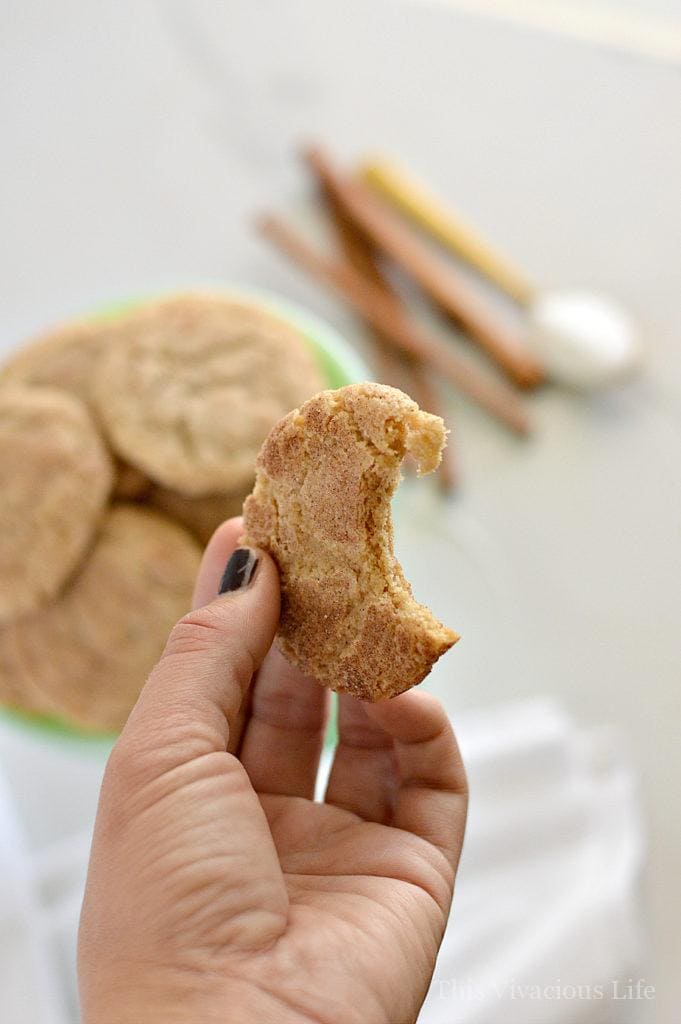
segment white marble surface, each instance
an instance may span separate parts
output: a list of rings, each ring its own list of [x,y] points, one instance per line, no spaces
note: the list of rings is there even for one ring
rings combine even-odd
[[[302,212],[305,186],[292,149],[299,140],[322,137],[349,158],[375,147],[401,155],[546,284],[583,284],[604,289],[628,304],[640,322],[649,359],[645,378],[619,391],[586,399],[548,389],[532,400],[537,433],[524,445],[506,436],[462,400],[452,397],[451,414],[464,482],[463,493],[443,509],[425,489],[402,505],[398,545],[417,588],[465,637],[431,680],[454,716],[459,708],[543,692],[560,696],[583,724],[612,722],[624,728],[641,773],[651,836],[645,902],[653,949],[648,975],[658,987],[657,1020],[675,1019],[681,846],[678,806],[681,567],[681,351],[678,312],[681,258],[679,68],[423,3],[300,2],[102,2],[29,0],[2,8],[0,38],[5,81],[0,97],[4,182],[0,195],[0,348],[8,351],[24,335],[51,320],[123,295],[216,278],[268,288],[308,305],[350,335],[357,334],[350,315],[279,261],[251,232],[250,214],[263,205]]]

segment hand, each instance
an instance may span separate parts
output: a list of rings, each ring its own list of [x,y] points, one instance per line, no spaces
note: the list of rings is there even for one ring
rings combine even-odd
[[[206,552],[195,591],[195,610],[176,626],[111,755],[102,786],[79,936],[79,970],[84,1024],[148,1024],[182,1022],[405,1024],[416,1019],[431,977],[448,914],[466,817],[466,780],[454,736],[440,704],[428,693],[413,691],[374,705],[340,697],[339,740],[324,804],[312,800],[326,717],[328,692],[288,664],[272,645],[279,614],[279,585],[275,563],[262,551],[249,586],[215,599],[222,571],[240,533],[240,521],[232,519],[217,531]]]

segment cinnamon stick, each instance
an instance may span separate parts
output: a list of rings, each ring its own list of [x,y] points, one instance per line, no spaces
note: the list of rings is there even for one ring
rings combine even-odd
[[[406,318],[382,292],[349,265],[319,254],[293,229],[281,219],[273,215],[265,215],[257,221],[261,233],[307,272],[333,289],[364,316],[373,327],[387,337],[402,351],[425,361],[445,379],[467,395],[513,431],[523,436],[529,433],[529,423],[523,406],[514,393],[501,383],[493,380],[460,356],[448,345],[421,326]]]
[[[430,249],[400,218],[359,179],[348,177],[337,172],[326,154],[318,146],[308,150],[307,159],[327,188],[369,240],[410,275],[439,308],[461,325],[467,334],[480,345],[514,383],[523,388],[535,387],[543,378],[543,372],[538,362],[524,347],[520,338],[506,325],[455,268]]]
[[[398,296],[376,264],[373,251],[365,237],[360,234],[321,182],[321,195],[325,201],[346,260],[356,271],[382,291],[385,297],[399,303]],[[405,370],[408,375],[416,361],[400,351],[382,334],[363,319],[373,340],[378,372],[385,382],[397,384],[401,379]]]
[[[375,249],[352,221],[322,180],[317,180],[348,263],[360,274],[372,284],[407,317],[407,312],[397,292],[377,263]],[[387,382],[402,385],[400,369],[406,369],[409,382],[407,389],[422,408],[443,418],[440,398],[430,379],[427,366],[420,359],[395,349],[390,339],[374,327],[362,316],[374,340],[377,354],[382,364],[383,376]],[[437,472],[437,481],[444,493],[451,493],[457,482],[453,456],[453,446],[450,440],[443,453],[442,460]],[[311,162],[311,168],[316,175],[315,165]]]

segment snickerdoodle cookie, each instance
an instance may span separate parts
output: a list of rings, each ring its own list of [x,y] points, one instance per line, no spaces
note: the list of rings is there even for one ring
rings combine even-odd
[[[110,493],[113,475],[111,460],[91,418],[83,404],[69,394],[44,388],[8,385],[0,388],[0,577],[0,623],[40,607],[55,597],[88,549]]]
[[[0,369],[0,383],[11,382],[15,383],[46,386],[72,394],[85,402],[89,402],[96,373],[103,353],[108,343],[108,325],[96,319],[80,319],[67,322],[27,342],[18,349]]]
[[[244,499],[251,487],[244,488],[234,493],[208,495],[196,498],[187,497],[176,492],[157,485],[152,487],[147,499],[150,505],[184,526],[203,544],[207,544],[217,527],[227,519],[241,514]]]
[[[24,343],[0,368],[0,384],[38,385],[68,393],[90,405],[99,364],[109,342],[110,318],[95,317],[71,320]],[[150,485],[148,480],[139,470],[116,458],[114,465],[113,496],[124,499],[141,497]]]
[[[101,729],[118,729],[123,725],[151,668],[158,659],[172,625],[190,609],[192,591],[200,560],[200,548],[183,528],[155,513],[135,506],[121,504],[108,511],[92,552],[56,602],[46,610],[14,621],[0,630],[0,699],[34,711],[56,715],[73,723]]]
[[[308,342],[295,328],[261,307],[218,294],[197,292],[170,296],[141,306],[110,325],[109,343],[98,373],[96,400],[98,413],[113,449],[127,462],[139,468],[155,482],[190,497],[235,491],[248,484],[257,452],[271,427],[289,410],[319,389],[322,380]]]
[[[372,701],[396,695],[423,680],[435,662],[459,637],[436,620],[427,608],[417,603],[394,555],[390,500],[400,478],[400,465],[407,452],[415,458],[422,474],[437,468],[446,439],[442,419],[421,411],[403,392],[379,384],[358,384],[318,394],[276,424],[263,446],[256,464],[256,484],[244,507],[244,543],[266,548],[279,564],[282,586],[282,612],[277,642],[288,659],[329,687]]]

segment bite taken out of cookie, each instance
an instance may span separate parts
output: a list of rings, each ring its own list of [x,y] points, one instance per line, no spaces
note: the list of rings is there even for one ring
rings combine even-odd
[[[244,507],[244,543],[268,550],[279,566],[282,590],[282,611],[277,641],[285,657],[329,688],[371,701],[395,696],[422,681],[439,657],[458,640],[457,634],[440,623],[427,608],[417,602],[394,554],[390,501],[400,479],[400,466],[407,452],[417,461],[420,474],[436,470],[447,435],[442,419],[423,411],[401,390],[367,382],[317,394],[277,423],[266,440],[256,461],[256,484]]]

